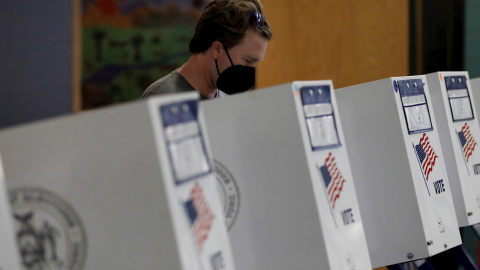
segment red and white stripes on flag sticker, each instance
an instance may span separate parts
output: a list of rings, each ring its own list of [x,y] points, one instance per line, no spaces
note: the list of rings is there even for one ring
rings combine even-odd
[[[207,203],[204,196],[203,191],[199,183],[195,182],[194,186],[190,193],[193,202],[193,206],[197,213],[197,217],[193,225],[193,233],[195,240],[199,253],[202,253],[204,243],[207,240],[215,217]]]
[[[429,175],[433,170],[436,160],[438,157],[436,154],[429,141],[429,139],[425,132],[423,135],[420,140],[419,144],[415,145],[415,149],[418,157],[420,161],[421,167],[427,181],[428,181],[429,177]]]
[[[468,163],[469,158],[473,155],[474,150],[476,146],[476,142],[474,139],[469,127],[467,123],[465,123],[462,128],[462,129],[458,134],[460,142],[462,146],[463,153],[466,160]]]
[[[343,187],[344,183],[346,182],[336,164],[335,159],[331,151],[325,160],[324,170],[321,169],[323,178],[324,178],[326,189],[327,187],[327,193],[333,209],[335,208],[335,203],[340,197]]]

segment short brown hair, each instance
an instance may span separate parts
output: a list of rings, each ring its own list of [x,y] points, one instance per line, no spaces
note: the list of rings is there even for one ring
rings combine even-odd
[[[268,40],[272,38],[272,33],[270,27],[266,21],[262,30],[257,26],[256,22],[252,17],[255,12],[259,12],[263,14],[263,7],[259,0],[212,0],[205,8],[196,26],[194,37],[190,40],[189,49],[191,53],[198,53],[206,51],[211,45],[216,40],[220,41],[227,49],[239,44],[244,37],[246,31],[250,28],[256,29],[260,34]]]

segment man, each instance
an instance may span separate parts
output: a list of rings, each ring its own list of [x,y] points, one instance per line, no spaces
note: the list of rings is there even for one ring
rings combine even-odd
[[[255,82],[255,65],[263,60],[268,41],[272,38],[272,33],[263,13],[263,8],[259,0],[212,0],[205,8],[197,24],[194,37],[190,41],[189,48],[191,55],[190,59],[179,68],[156,81],[145,90],[141,98],[145,98],[154,95],[197,90],[200,94],[201,99],[219,98],[227,95],[245,91],[253,87]]]

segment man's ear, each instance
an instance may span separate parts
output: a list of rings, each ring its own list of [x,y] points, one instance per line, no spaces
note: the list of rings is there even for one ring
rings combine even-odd
[[[214,41],[211,46],[210,48],[211,54],[213,59],[218,59],[222,48],[223,48],[223,44],[222,43],[218,41]]]

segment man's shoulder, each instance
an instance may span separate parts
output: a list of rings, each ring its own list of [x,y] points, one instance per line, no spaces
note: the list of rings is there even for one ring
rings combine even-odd
[[[194,89],[178,71],[179,70],[175,70],[154,82],[144,91],[141,97],[142,99],[146,98],[150,96],[181,92],[190,91],[194,91]]]

